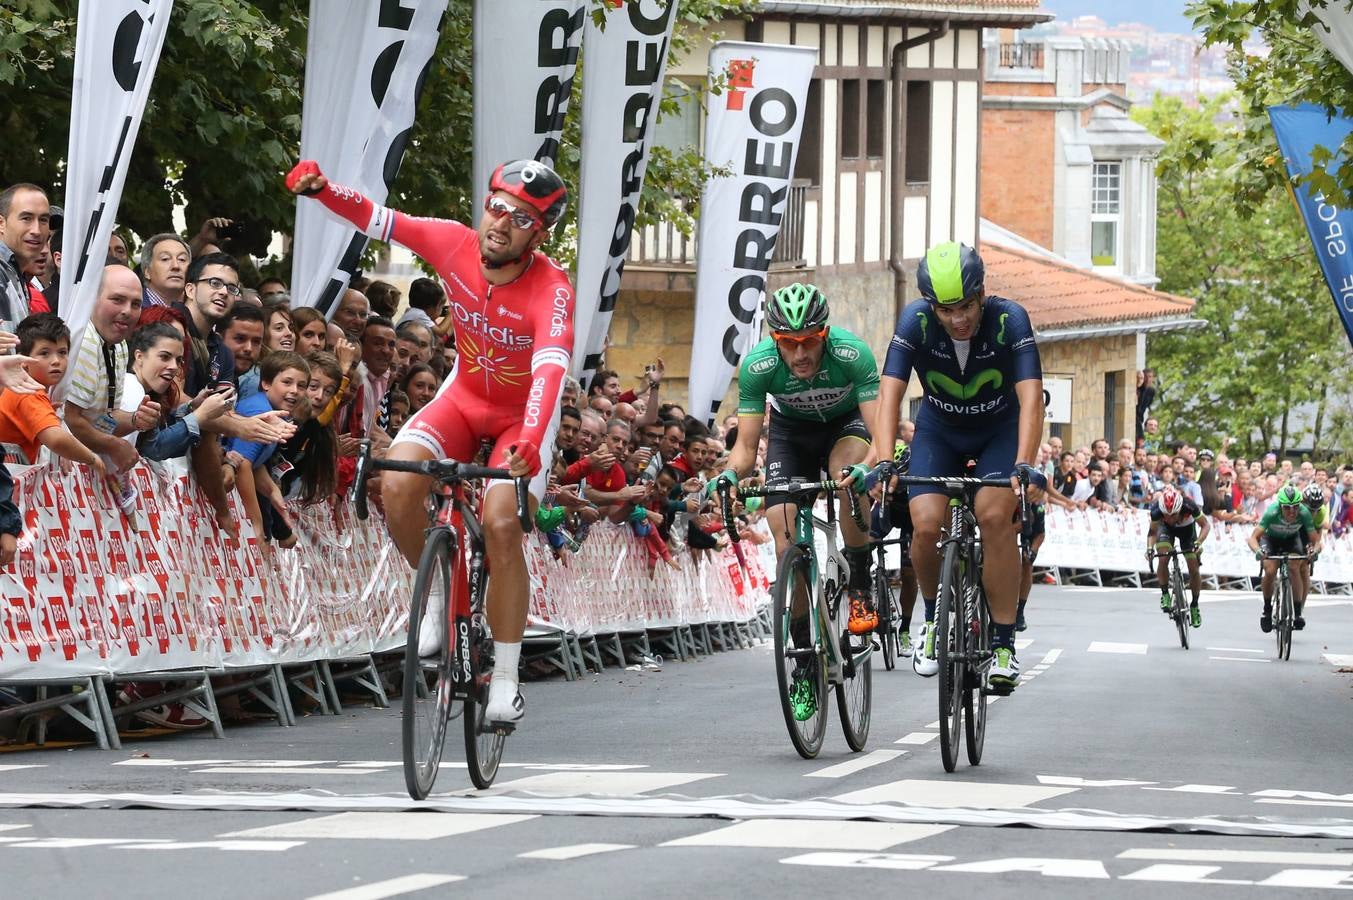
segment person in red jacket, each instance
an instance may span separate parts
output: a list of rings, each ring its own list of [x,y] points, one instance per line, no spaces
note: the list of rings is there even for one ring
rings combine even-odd
[[[551,447],[562,381],[569,367],[573,338],[574,293],[565,270],[538,249],[564,211],[568,191],[552,168],[531,159],[500,165],[492,174],[483,217],[477,229],[449,220],[413,217],[373,203],[355,190],[330,183],[314,161],[299,162],[285,179],[289,190],[315,199],[373,239],[403,244],[438,271],[455,321],[456,364],[437,396],[408,421],[389,447],[388,458],[404,460],[473,459],[482,441],[492,441],[491,465],[507,467],[515,477],[530,475],[536,502],[544,493],[549,468],[541,466],[541,447]],[[486,609],[495,644],[495,662],[484,718],[493,723],[515,723],[525,711],[518,684],[518,663],[527,614],[529,582],[511,483],[492,483],[486,492],[481,510],[491,571]],[[425,517],[420,514],[431,485],[428,477],[404,473],[383,473],[381,480],[388,525],[395,543],[411,565],[416,566],[424,544]],[[430,655],[441,647],[445,611],[430,608],[420,630],[419,651]]]

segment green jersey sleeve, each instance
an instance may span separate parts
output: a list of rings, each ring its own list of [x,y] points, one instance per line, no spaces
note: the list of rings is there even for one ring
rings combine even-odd
[[[739,385],[739,400],[737,410],[737,415],[760,416],[764,414],[766,406],[766,397],[771,391],[774,375],[780,366],[781,359],[773,339],[768,337],[759,342],[744,359],[738,373]]]

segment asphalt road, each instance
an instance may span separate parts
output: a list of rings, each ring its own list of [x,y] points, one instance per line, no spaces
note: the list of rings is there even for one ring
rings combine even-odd
[[[799,896],[845,891],[918,891],[929,897],[971,896],[976,890],[1026,896],[1314,895],[1353,884],[1353,676],[1337,670],[1353,667],[1353,598],[1313,599],[1289,662],[1275,660],[1274,641],[1258,631],[1255,594],[1207,592],[1193,650],[1183,651],[1151,591],[1039,586],[1019,654],[1028,682],[992,706],[983,763],[944,774],[936,738],[936,683],[902,668],[887,674],[876,656],[874,717],[867,751],[850,753],[833,718],[821,757],[802,761],[788,743],[776,695],[768,645],[665,666],[659,671],[608,670],[579,682],[536,681],[526,684],[527,719],[511,740],[494,790],[472,791],[453,739],[433,797],[420,812],[403,791],[396,710],[349,709],[340,717],[307,717],[292,729],[263,723],[232,728],[223,742],[197,734],[129,740],[121,752],[78,748],[0,754],[0,854],[5,896],[336,898],[343,900],[461,895],[574,897]]]

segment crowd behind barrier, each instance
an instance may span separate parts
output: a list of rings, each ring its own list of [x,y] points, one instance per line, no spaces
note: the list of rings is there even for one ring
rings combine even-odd
[[[84,468],[57,464],[35,466],[16,473],[16,499],[26,518],[15,567],[3,573],[3,619],[0,623],[0,682],[12,684],[82,676],[128,675],[182,669],[223,669],[338,659],[397,649],[404,644],[412,573],[397,554],[377,513],[365,522],[357,520],[347,502],[295,508],[298,541],[293,549],[277,549],[256,541],[245,519],[239,549],[228,548],[217,529],[211,509],[185,478],[142,463],[132,471],[138,494],[133,512],[125,517],[104,482],[92,482]],[[627,526],[602,523],[564,567],[536,534],[528,537],[528,561],[533,583],[532,620],[538,625],[584,635],[750,620],[766,602],[767,579],[756,553],[748,553],[745,573],[730,548],[675,570],[660,567],[651,579],[642,550]]]

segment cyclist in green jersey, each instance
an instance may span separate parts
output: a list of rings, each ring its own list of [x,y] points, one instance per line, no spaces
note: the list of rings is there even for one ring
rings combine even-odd
[[[1262,585],[1263,605],[1260,626],[1265,633],[1272,632],[1272,592],[1278,565],[1277,561],[1264,558],[1269,554],[1280,555],[1305,553],[1309,556],[1320,551],[1320,537],[1307,510],[1302,506],[1302,494],[1289,483],[1281,488],[1248,539],[1248,544],[1263,565]],[[1303,629],[1305,624],[1302,613],[1309,585],[1309,576],[1306,561],[1296,560],[1290,564],[1295,615],[1293,627],[1298,630]]]
[[[880,379],[874,357],[867,344],[845,329],[828,326],[828,300],[814,285],[795,283],[777,291],[765,301],[765,319],[771,333],[748,353],[739,369],[738,435],[725,472],[710,482],[706,492],[712,496],[720,482],[735,483],[753,470],[768,397],[771,405],[766,460],[766,481],[816,481],[824,469],[836,478],[844,467],[853,467],[852,488],[862,491],[866,464],[872,464],[870,434],[864,422],[874,417]],[[871,631],[879,621],[871,599],[871,560],[869,535],[857,527],[843,499],[839,520],[849,564],[850,631],[858,635]],[[796,506],[771,498],[765,503],[779,556],[793,540]],[[807,645],[807,597],[795,597],[790,614],[801,619],[795,624],[795,644]],[[808,703],[814,698],[806,669],[801,680]],[[805,720],[816,711],[805,707]]]

